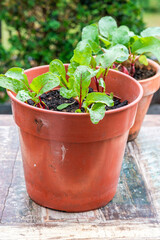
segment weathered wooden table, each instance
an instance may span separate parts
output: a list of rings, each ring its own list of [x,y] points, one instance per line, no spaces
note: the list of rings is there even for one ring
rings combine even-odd
[[[41,207],[35,203],[28,197],[25,186],[23,172],[17,129],[13,121],[12,116],[8,115],[1,115],[0,118],[0,240],[17,240],[21,239],[26,240],[39,239],[37,240],[48,239],[108,239],[106,240],[117,239],[137,240],[144,239],[160,239],[160,115],[150,115],[146,116],[143,126],[137,140],[127,145],[117,192],[113,200],[106,206],[98,210],[81,213],[68,213],[56,211]]]

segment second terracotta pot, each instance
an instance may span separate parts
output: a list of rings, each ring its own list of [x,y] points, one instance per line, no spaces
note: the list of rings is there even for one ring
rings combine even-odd
[[[126,143],[128,136],[129,130],[134,121],[138,103],[142,96],[142,89],[138,82],[126,75],[114,70],[110,70],[107,79],[107,92],[113,92],[123,100],[128,100],[129,104],[121,108],[106,112],[104,119],[96,125],[92,124],[88,113],[70,113],[51,111],[37,108],[26,104],[16,99],[15,94],[8,92],[11,99],[14,118],[16,123],[19,127],[21,148],[22,154],[26,186],[29,195],[34,201],[43,206],[63,211],[74,212],[90,210],[106,205],[115,195],[117,187]],[[25,71],[30,81],[35,77],[48,71],[48,66],[42,66]],[[91,86],[95,88],[94,81]]]
[[[148,60],[149,64],[150,65],[155,69],[156,73],[154,76],[144,80],[140,80],[138,81],[141,85],[143,89],[143,96],[141,100],[138,105],[135,121],[133,126],[130,130],[129,134],[128,141],[130,141],[134,140],[137,136],[139,132],[145,116],[147,112],[152,99],[154,93],[159,89],[160,85],[160,65],[155,62],[151,60]]]

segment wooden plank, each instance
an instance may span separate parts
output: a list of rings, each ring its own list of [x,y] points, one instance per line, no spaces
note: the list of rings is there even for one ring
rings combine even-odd
[[[23,173],[23,169],[19,147],[17,128],[8,126],[0,127],[0,199],[0,239],[25,239],[103,239],[119,239],[136,240],[143,239],[147,240],[156,239],[160,239],[160,163],[159,159],[160,153],[160,125],[155,127],[149,116],[149,126],[143,126],[136,141],[128,143],[126,150],[119,182],[117,192],[113,200],[106,207],[96,210],[83,213],[66,213],[40,207],[29,198],[26,192]]]
[[[55,225],[54,227],[36,226],[0,226],[0,239],[3,240],[31,240],[41,240],[39,239],[48,240],[54,239],[71,240],[76,240],[80,239],[91,240],[101,239],[114,240],[143,240],[160,240],[160,228],[155,224],[142,224],[144,223],[132,224],[133,223],[127,224],[117,222],[117,224],[111,222],[107,225],[101,224],[102,225],[90,224],[71,224],[64,226],[59,226]]]
[[[19,146],[18,135],[16,130],[15,127],[0,127],[0,174],[0,223],[1,223],[5,207],[6,202],[11,185],[13,177],[13,170],[15,163],[15,161],[17,154]]]
[[[40,218],[41,220],[40,215],[41,207],[32,201],[29,197],[27,193],[24,180],[24,176],[22,163],[21,158],[19,160],[20,154],[20,152],[17,156],[14,166],[12,176],[12,181],[9,188],[8,193],[6,200],[2,218],[1,221],[2,224],[10,225],[13,224],[13,225],[22,223],[29,224],[37,224],[41,223]]]
[[[16,157],[18,150],[19,146],[19,142],[17,128],[15,127],[11,127],[5,126],[1,127],[0,125],[0,161],[14,161]],[[5,165],[5,162],[4,163]]]
[[[144,180],[140,171],[139,170],[135,161],[135,156],[130,154],[130,150],[127,146],[126,150],[121,171],[121,173],[117,190],[117,192],[115,196],[111,202],[103,208],[101,209],[105,216],[106,220],[120,220],[118,219],[125,220],[131,220],[135,219],[135,220],[140,218],[147,219],[151,222],[157,221],[156,218],[156,213],[151,201],[150,194],[148,194],[148,190],[146,188]]]
[[[139,136],[136,141],[132,143],[132,147],[131,151],[135,154],[139,168],[142,173],[146,186],[146,187],[149,191],[152,199],[153,204],[155,207],[157,215],[157,219],[158,219],[160,223],[160,127],[151,127],[146,130],[145,128],[142,128]]]
[[[6,127],[0,127],[0,154],[1,152],[0,159],[0,223],[3,224],[27,223],[35,223],[33,222],[39,223],[38,218],[40,219],[40,213],[38,212],[41,207],[31,201],[26,191],[24,180],[23,168],[22,163],[21,155],[19,147],[18,134],[16,127],[10,127],[4,126]]]
[[[144,119],[143,125],[141,126],[146,127],[153,127],[160,126],[160,115],[158,114],[156,115],[146,115]]]
[[[61,225],[73,223],[95,223],[93,224],[105,223],[106,221],[106,220],[101,210],[102,209],[99,209],[92,211],[77,213],[69,213],[58,211],[53,210],[51,209],[43,208],[41,213],[42,221],[43,224],[48,224],[53,225],[56,223]]]
[[[0,114],[0,126],[15,126],[15,121],[14,123],[13,115],[4,114]]]
[[[78,223],[88,223],[103,223],[109,220],[130,220],[142,218],[148,220],[148,222],[157,222],[155,209],[152,205],[152,200],[148,191],[141,173],[138,168],[136,162],[135,156],[128,147],[126,151],[123,164],[119,183],[118,187],[117,192],[113,200],[106,206],[98,210],[88,212],[84,213],[76,213],[76,214],[60,212],[49,209],[41,208],[31,200],[28,196],[26,192],[23,173],[23,169],[20,152],[17,156],[16,161],[14,164],[14,170],[11,162],[7,163],[11,165],[12,173],[8,171],[10,175],[9,174],[8,180],[11,174],[12,177],[8,184],[10,184],[5,205],[5,209],[3,211],[3,216],[1,220],[2,224],[15,224],[24,223],[29,224],[33,223],[40,224],[53,224]],[[14,142],[14,144],[9,145],[8,151],[4,151],[4,157],[2,153],[2,155],[5,159],[12,159],[9,161],[14,161],[15,157],[11,158],[11,153],[13,152],[15,143],[18,142],[18,136],[12,133],[12,140],[10,139],[11,143]],[[7,148],[8,139],[2,138],[2,145],[4,149]],[[4,137],[4,131],[6,132],[7,127],[0,127],[0,135]],[[16,128],[10,127],[10,129],[15,129],[14,131],[16,132]],[[147,128],[143,128],[147,130],[148,132]]]

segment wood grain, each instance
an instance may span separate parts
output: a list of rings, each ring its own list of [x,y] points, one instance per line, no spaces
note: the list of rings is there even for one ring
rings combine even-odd
[[[11,185],[12,183],[13,175],[13,171],[17,154],[19,147],[18,135],[16,130],[15,127],[0,127],[0,222],[1,224],[3,215],[6,205],[6,203]]]
[[[160,126],[160,115],[156,114],[158,115],[146,115],[144,119],[143,125],[141,126],[146,127],[153,127]]]
[[[81,240],[79,239],[88,240],[104,239],[107,240],[160,240],[160,233],[159,226],[155,224],[131,223],[130,224],[119,222],[117,223],[110,223],[103,225],[104,224],[99,225],[91,224],[72,224],[66,225],[62,227],[57,225],[51,227],[41,226],[0,226],[0,232],[1,240],[30,240],[52,240],[56,239],[67,240]]]
[[[13,115],[4,114],[0,114],[0,126],[15,126],[15,121],[14,123]]]
[[[41,207],[32,201],[29,197],[26,191],[24,178],[23,167],[19,145],[17,128],[8,120],[8,125],[2,121],[0,115],[0,122],[3,126],[0,126],[0,170],[0,240],[21,239],[81,239],[124,239],[128,240],[151,239],[160,239],[160,147],[160,116],[156,116],[154,125],[154,116],[147,116],[145,120],[146,124],[142,128],[138,137],[135,141],[127,144],[120,178],[116,195],[110,203],[106,206],[97,210],[81,213],[67,213],[53,210]],[[7,116],[5,120],[11,119],[11,116]]]

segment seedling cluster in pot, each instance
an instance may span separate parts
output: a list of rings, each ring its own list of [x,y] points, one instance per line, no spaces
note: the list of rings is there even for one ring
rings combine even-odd
[[[40,108],[47,109],[47,107],[41,98],[42,94],[59,87],[61,96],[68,99],[73,98],[78,102],[80,108],[75,111],[80,114],[83,107],[85,112],[90,114],[90,118],[92,123],[96,124],[103,119],[106,110],[106,106],[114,106],[113,93],[106,94],[106,79],[109,68],[118,68],[122,65],[122,71],[131,75],[132,76],[134,72],[134,65],[137,60],[146,65],[147,63],[147,58],[143,54],[146,52],[151,52],[160,60],[160,40],[153,36],[160,36],[160,28],[149,28],[143,31],[140,36],[137,36],[125,26],[117,27],[116,21],[111,17],[105,17],[100,20],[98,24],[93,24],[85,27],[82,31],[82,40],[77,45],[75,49],[68,68],[67,77],[65,68],[62,62],[58,58],[52,61],[49,66],[49,71],[33,79],[30,85],[23,69],[14,67],[7,71],[5,75],[0,75],[0,86],[10,90],[16,93],[16,98],[25,103],[30,99],[33,101],[35,106]],[[91,83],[91,79],[94,79],[97,91],[89,93],[89,87]],[[56,107],[59,111],[74,103],[65,103]],[[125,67],[123,63],[127,61],[131,64],[130,73]],[[106,47],[101,46],[101,41]],[[140,53],[140,57],[136,55]]]
[[[90,34],[92,39],[87,38],[87,33],[84,28],[82,35],[82,40],[77,45],[74,51],[73,57],[71,59],[67,74],[69,79],[66,78],[66,73],[64,65],[60,60],[56,59],[51,62],[49,66],[49,72],[40,75],[32,80],[31,84],[29,84],[27,77],[24,73],[24,70],[20,68],[12,68],[7,71],[5,75],[0,75],[0,86],[8,89],[16,93],[16,98],[23,102],[27,102],[30,98],[35,104],[35,106],[42,108],[47,108],[41,99],[41,95],[46,92],[51,90],[56,87],[60,86],[60,95],[69,99],[72,97],[76,99],[79,104],[79,108],[76,112],[80,113],[82,106],[85,110],[85,112],[90,114],[91,121],[96,124],[104,117],[106,111],[105,106],[114,106],[113,94],[105,94],[105,82],[108,71],[115,60],[119,61],[126,60],[128,56],[126,48],[120,45],[114,46],[102,54],[98,54],[96,58],[92,56],[102,50],[99,45],[98,30],[96,25],[92,25]],[[94,77],[97,89],[97,92],[89,93],[89,87],[92,79]],[[70,104],[62,104],[57,107],[59,111],[66,107]],[[101,91],[99,90],[101,85]]]
[[[127,61],[124,61],[120,63],[117,62],[117,65],[113,64],[113,68],[116,68],[123,72],[132,76],[134,76],[135,72],[135,64],[138,60],[139,63],[147,66],[148,64],[147,57],[143,54],[149,53],[153,55],[160,61],[160,39],[157,37],[160,37],[160,27],[150,27],[144,30],[139,34],[141,35],[137,35],[132,31],[130,31],[128,27],[124,25],[118,27],[116,21],[111,17],[104,17],[100,19],[100,20],[97,27],[99,28],[99,36],[98,36],[101,41],[102,45],[106,47],[101,49],[106,53],[106,49],[110,49],[113,46],[117,46],[115,45],[121,44],[127,48],[129,54],[128,57]],[[88,30],[89,32],[89,28],[93,28],[91,24],[89,27],[88,25]],[[127,64],[129,64],[129,72],[126,66]]]

